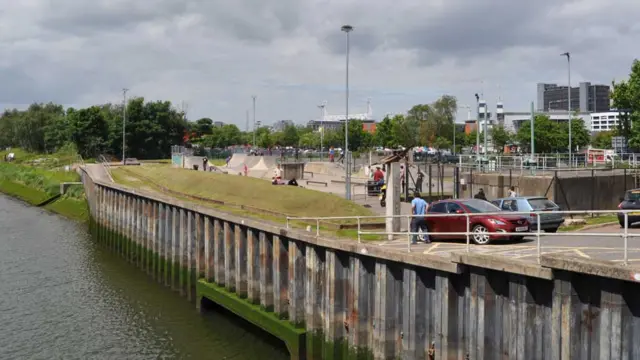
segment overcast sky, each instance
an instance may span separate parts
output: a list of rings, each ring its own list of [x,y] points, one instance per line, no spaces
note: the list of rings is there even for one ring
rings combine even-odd
[[[352,24],[350,80],[351,85],[350,108],[352,113],[365,112],[367,98],[371,98],[375,118],[405,111],[414,104],[431,102],[443,94],[455,95],[461,104],[475,105],[474,93],[483,91],[491,110],[500,96],[507,111],[524,111],[535,98],[536,82],[567,83],[567,61],[558,55],[569,50],[572,55],[572,84],[582,81],[606,83],[627,77],[633,57],[638,57],[640,38],[640,0],[540,0],[536,1],[502,0],[358,0],[126,0],[0,0],[0,107],[24,107],[33,102],[56,102],[75,107],[122,100],[121,89],[127,86],[130,95],[186,104],[189,119],[205,118],[238,124],[244,131],[246,111],[251,109],[251,95],[257,95],[257,119],[266,124],[285,118],[301,123],[320,116],[317,105],[326,100],[328,114],[344,114],[345,36],[340,30],[342,24]],[[460,109],[459,120],[467,119],[467,110]]]

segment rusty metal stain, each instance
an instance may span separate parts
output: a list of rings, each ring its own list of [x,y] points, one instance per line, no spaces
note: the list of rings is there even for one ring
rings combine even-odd
[[[589,332],[593,332],[593,325],[594,319],[596,319],[599,315],[599,310],[590,308],[585,310],[582,313],[582,322],[585,327]]]

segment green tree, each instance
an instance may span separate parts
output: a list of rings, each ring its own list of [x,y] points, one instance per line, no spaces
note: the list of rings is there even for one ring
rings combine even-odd
[[[312,148],[314,149],[319,148],[320,144],[320,134],[316,132],[307,132],[300,136],[299,142],[301,147],[308,148]]]
[[[640,126],[637,124],[640,119],[640,61],[636,59],[632,64],[628,81],[612,82],[612,87],[611,98],[613,102],[613,107],[620,111],[618,133],[622,136],[626,137],[629,141],[629,146],[634,149],[640,149]]]
[[[282,132],[281,145],[286,146],[298,146],[299,144],[299,140],[298,129],[293,125],[289,125],[285,126]]]
[[[513,136],[510,132],[501,125],[496,125],[491,130],[491,138],[493,142],[494,146],[499,152],[503,152],[505,145],[511,142]]]
[[[68,120],[67,122],[70,128],[71,139],[76,146],[80,155],[86,158],[98,156],[106,151],[108,147],[109,127],[100,106],[93,106],[85,109],[76,110],[72,108],[68,110],[67,116]]]
[[[465,143],[464,141],[465,146],[475,146],[477,142],[477,132],[475,129],[465,135]]]
[[[558,124],[545,115],[536,115],[534,119],[534,131],[535,151],[538,153],[547,153],[554,152],[563,146],[566,146],[559,131]],[[519,142],[522,149],[526,151],[531,147],[531,121],[525,121],[521,126],[516,135],[516,138]]]
[[[376,130],[375,135],[373,141],[374,145],[385,147],[393,146],[393,142],[392,123],[390,116],[386,116],[381,122],[376,125]]]
[[[595,134],[592,138],[591,145],[596,148],[603,149],[612,149],[612,139],[616,132],[614,131],[602,131]]]
[[[197,120],[195,124],[194,129],[196,133],[199,137],[205,135],[209,135],[213,133],[213,121],[209,118],[200,118],[202,119]]]

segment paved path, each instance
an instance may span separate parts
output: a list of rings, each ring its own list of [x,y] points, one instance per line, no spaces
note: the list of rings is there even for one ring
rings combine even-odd
[[[559,234],[542,235],[541,240],[541,254],[547,254],[558,253],[563,255],[619,262],[623,261],[623,230],[617,225],[608,226],[580,232],[587,234],[602,234],[602,236],[593,236],[579,235],[580,231],[565,235]],[[535,237],[527,237],[523,240],[516,242],[498,242],[484,246],[470,245],[470,251],[480,253],[504,256],[527,261],[536,261],[537,245]],[[467,246],[465,241],[447,240],[425,244],[421,243],[411,247],[411,251],[448,257],[451,252],[466,251]],[[636,227],[629,229],[628,246],[628,263],[640,263],[640,228]],[[380,246],[398,251],[408,251],[408,240],[406,236],[393,241],[380,243]]]

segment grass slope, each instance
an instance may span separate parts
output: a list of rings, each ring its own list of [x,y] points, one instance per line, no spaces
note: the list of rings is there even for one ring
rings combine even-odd
[[[115,180],[136,187],[153,187],[153,185],[139,179],[131,179],[137,175],[153,179],[153,182],[172,190],[187,194],[238,205],[246,205],[270,211],[301,217],[354,216],[361,216],[374,215],[370,210],[335,195],[298,187],[284,186],[275,186],[264,180],[241,176],[210,173],[168,167],[154,166],[143,166],[139,167],[119,168],[113,170]]]

